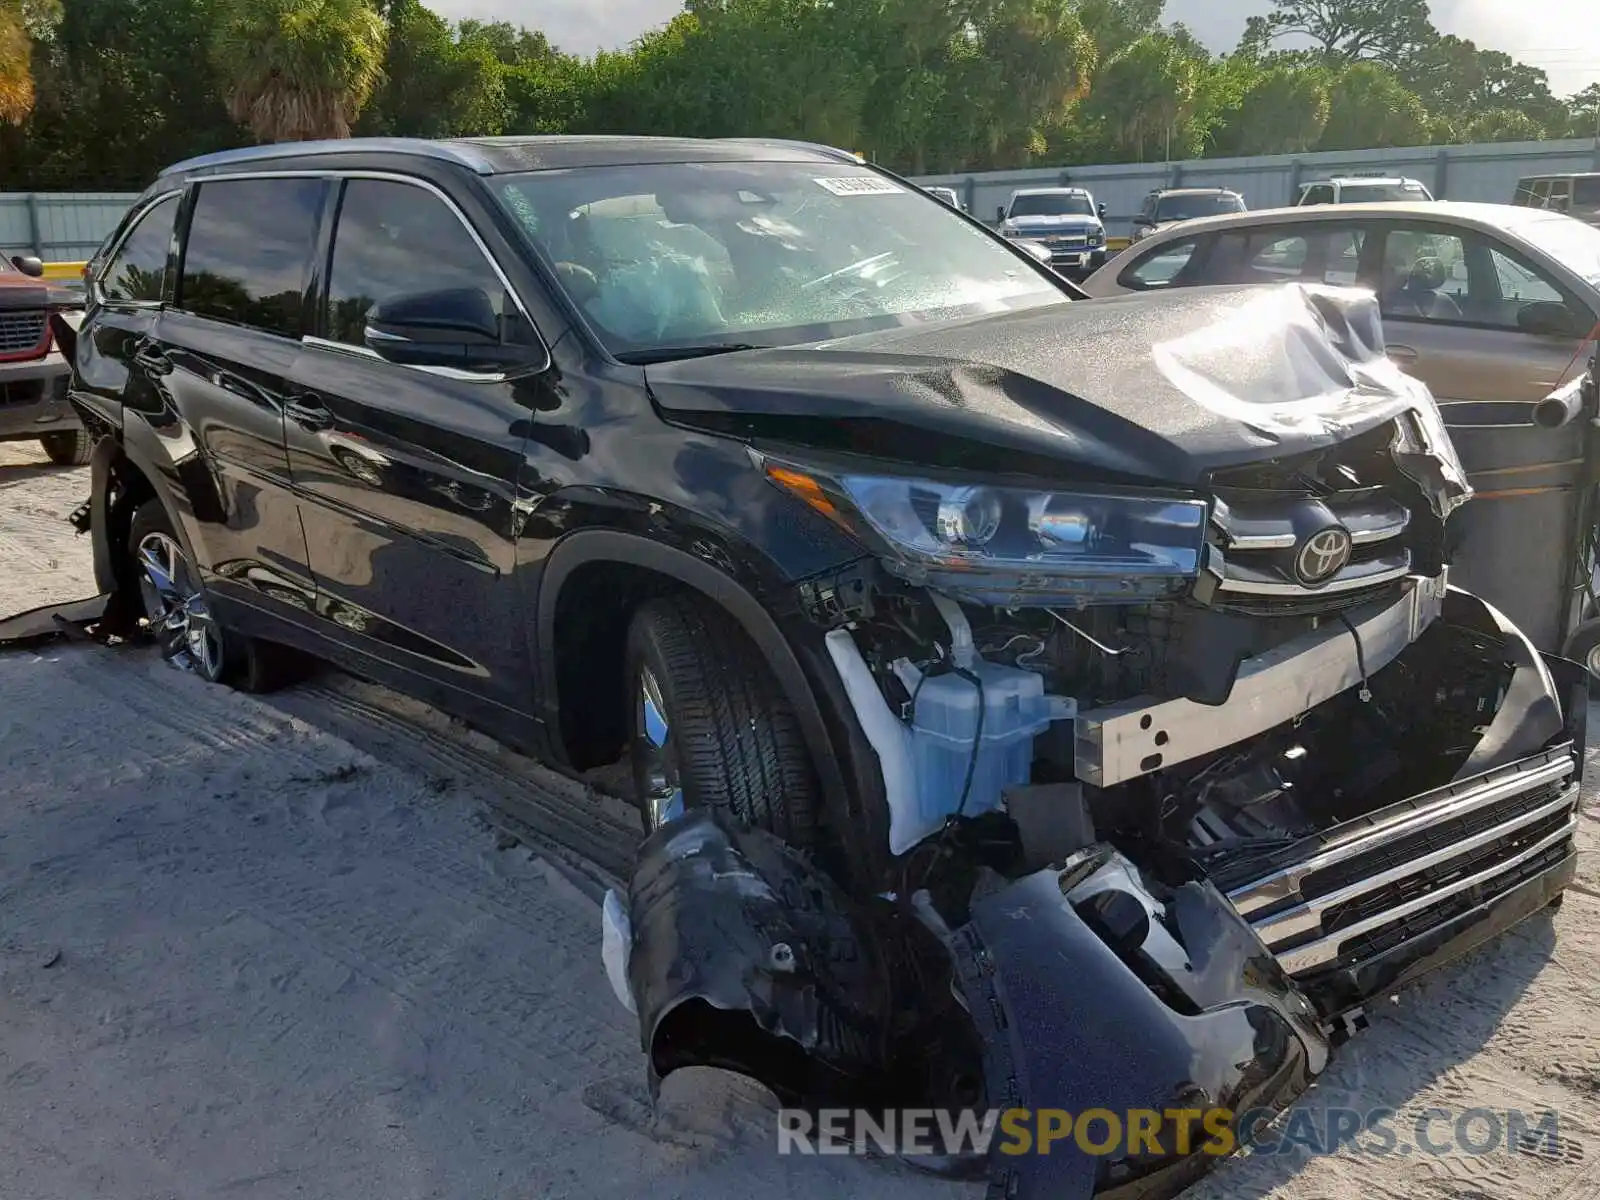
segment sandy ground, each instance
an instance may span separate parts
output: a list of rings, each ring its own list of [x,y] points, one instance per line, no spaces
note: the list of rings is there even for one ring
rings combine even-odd
[[[607,872],[569,849],[570,786],[422,706],[332,672],[266,702],[200,684],[145,654],[69,646],[0,657],[0,1199],[279,1197],[390,1200],[505,1197],[979,1197],[882,1162],[776,1156],[771,1116],[759,1092],[711,1071],[676,1076],[658,1109],[647,1103],[634,1023],[612,999],[600,964],[597,897]],[[1600,866],[1591,858],[1561,911],[1542,916],[1379,1010],[1304,1101],[1306,1110],[1396,1108],[1400,1149],[1390,1154],[1260,1154],[1231,1160],[1189,1195],[1322,1200],[1600,1197]],[[0,445],[0,614],[91,592],[88,545],[59,520],[87,491],[86,471],[50,468],[30,447]],[[1430,1108],[1557,1111],[1559,1139],[1480,1155],[1407,1153],[1414,1115]]]

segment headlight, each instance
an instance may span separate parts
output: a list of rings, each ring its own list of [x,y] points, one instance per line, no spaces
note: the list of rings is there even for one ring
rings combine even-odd
[[[1022,237],[1022,231],[1016,228],[1002,227],[1000,231],[1001,235],[1010,238]]]
[[[978,603],[997,606],[1123,603],[1179,593],[1199,572],[1208,510],[1204,501],[1189,497],[972,485],[901,476],[819,472],[814,467],[763,461],[769,479],[874,548],[889,571],[914,584],[932,586]]]
[[[1105,240],[1105,233],[1103,229],[1096,229],[1089,231],[1088,240],[1090,244],[1097,245],[1102,244]]]

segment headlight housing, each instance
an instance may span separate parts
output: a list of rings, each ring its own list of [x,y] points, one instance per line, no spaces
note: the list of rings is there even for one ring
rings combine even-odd
[[[912,584],[930,586],[976,603],[1002,607],[1128,603],[1180,594],[1200,572],[1208,511],[1205,501],[1184,495],[1002,486],[817,468],[765,459],[763,465],[768,478],[872,547],[889,571]]]
[[[1088,239],[1089,243],[1093,245],[1099,245],[1104,243],[1106,236],[1103,227],[1089,230]]]

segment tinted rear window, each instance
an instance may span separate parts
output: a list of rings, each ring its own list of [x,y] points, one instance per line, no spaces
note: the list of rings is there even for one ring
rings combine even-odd
[[[1341,200],[1345,203],[1366,203],[1399,202],[1426,200],[1428,196],[1424,188],[1418,183],[1400,184],[1376,184],[1344,185],[1341,190]]]
[[[325,183],[316,179],[215,180],[200,185],[190,223],[183,263],[178,306],[199,315],[289,336],[300,336],[302,296],[314,248]]]
[[[1574,180],[1573,205],[1588,208],[1600,208],[1600,175],[1580,177]]]

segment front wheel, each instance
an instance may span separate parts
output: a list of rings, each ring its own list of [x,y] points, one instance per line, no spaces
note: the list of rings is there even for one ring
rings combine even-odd
[[[794,712],[758,650],[729,616],[709,604],[679,595],[650,601],[637,612],[630,626],[627,647],[627,680],[630,705],[630,756],[635,796],[650,831],[693,807],[716,808],[744,824],[769,831],[799,849],[813,849],[817,839],[818,790],[815,773]]]
[[[1591,690],[1600,691],[1600,617],[1582,623],[1570,636],[1563,650],[1563,657],[1582,665],[1588,669]]]

